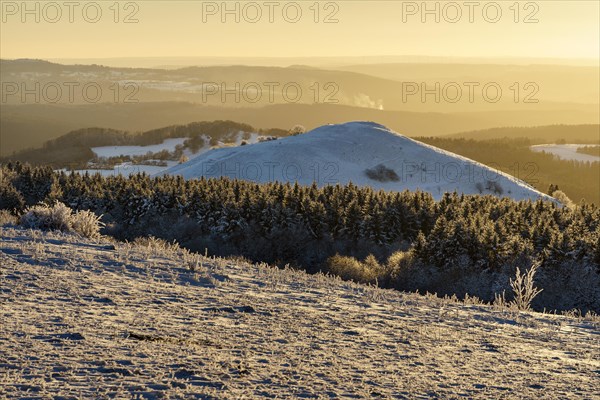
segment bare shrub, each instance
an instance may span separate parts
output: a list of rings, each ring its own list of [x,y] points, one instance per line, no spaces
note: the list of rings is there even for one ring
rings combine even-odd
[[[514,299],[510,304],[520,310],[530,310],[531,302],[543,290],[534,287],[534,277],[540,265],[540,262],[533,264],[527,273],[522,274],[519,268],[516,269],[515,279],[510,279],[510,285],[514,294]]]
[[[133,242],[134,245],[146,248],[148,252],[157,256],[164,254],[171,254],[175,253],[178,254],[183,251],[179,245],[175,240],[173,242],[169,242],[163,239],[157,238],[153,236],[147,236],[145,237],[137,237]]]
[[[511,304],[506,301],[505,295],[505,291],[503,291],[502,294],[496,293],[494,295],[494,299],[492,303],[495,309],[503,311],[506,309],[510,308]]]
[[[413,252],[396,251],[389,257],[387,263],[390,268],[399,272],[406,269],[411,267],[415,261]]]
[[[329,272],[340,277],[345,280],[350,280],[363,283],[375,283],[380,275],[382,268],[373,255],[369,255],[362,263],[353,257],[341,256],[337,253],[336,255],[328,259],[328,266]]]
[[[486,304],[485,302],[478,297],[476,296],[471,296],[467,293],[466,292],[464,298],[462,301],[464,305],[482,305]]]
[[[416,260],[412,251],[404,252],[406,251],[395,251],[387,260],[386,267],[391,281],[393,281],[396,286],[402,287],[413,282],[414,280],[414,275],[419,273],[419,271],[415,271],[414,267]]]
[[[306,132],[306,128],[303,126],[298,124],[294,126],[289,131],[291,136],[294,136],[305,133]]]
[[[564,206],[571,209],[575,208],[575,204],[564,192],[560,190],[555,190],[551,195]]]
[[[0,210],[0,227],[3,226],[13,226],[18,224],[18,218],[10,212],[7,210]]]
[[[72,231],[81,235],[82,236],[90,238],[95,238],[100,236],[100,229],[104,224],[100,221],[100,217],[90,211],[84,210],[76,212],[71,215]]]
[[[381,163],[373,168],[365,170],[366,176],[373,180],[381,182],[399,181],[400,179],[396,172],[392,169],[388,168]]]
[[[72,210],[62,203],[58,202],[51,206],[41,204],[33,206],[27,209],[26,213],[21,217],[20,224],[27,228],[45,230],[58,230],[67,232],[71,231],[71,220]]]
[[[417,291],[423,292],[427,290],[438,291],[437,283],[444,280],[438,268],[432,264],[428,263],[423,263],[417,256],[413,249],[405,252],[401,251],[394,252],[388,259],[386,263],[387,270],[390,275],[389,285],[399,290],[412,292]],[[452,287],[447,293],[453,293]]]
[[[71,209],[61,202],[57,202],[52,206],[41,204],[30,207],[21,218],[20,222],[22,226],[33,229],[48,230],[57,230],[65,232],[77,233],[82,236],[91,238],[100,236],[100,229],[102,225],[100,218],[90,211],[79,211],[74,213]]]

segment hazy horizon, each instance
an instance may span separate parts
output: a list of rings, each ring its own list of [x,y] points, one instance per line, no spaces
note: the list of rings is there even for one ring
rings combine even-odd
[[[559,58],[537,57],[452,57],[429,55],[375,55],[371,56],[342,56],[320,57],[239,57],[194,57],[176,56],[154,57],[118,57],[96,58],[38,58],[51,62],[62,64],[97,64],[115,67],[148,68],[176,68],[190,66],[215,66],[236,65],[259,66],[278,66],[283,67],[297,65],[303,65],[317,67],[334,67],[350,65],[379,64],[470,64],[529,65],[557,65],[580,66],[600,66],[600,58]],[[33,59],[37,57],[23,57]]]
[[[360,1],[344,2],[276,2],[271,6],[256,2],[155,2],[85,3],[71,8],[61,3],[33,3],[3,2],[0,42],[3,58],[94,59],[145,57],[224,57],[246,58],[271,57],[275,50],[279,57],[303,58],[308,57],[377,57],[395,55],[425,54],[438,57],[600,59],[599,3],[590,1],[512,2],[484,2],[471,6],[458,2],[431,2],[426,6],[418,2]]]

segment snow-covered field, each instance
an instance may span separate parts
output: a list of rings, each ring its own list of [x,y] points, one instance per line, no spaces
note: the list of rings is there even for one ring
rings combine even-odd
[[[106,158],[120,156],[143,156],[150,152],[155,153],[166,150],[172,153],[177,145],[182,145],[187,138],[172,138],[170,139],[166,139],[160,144],[144,146],[113,146],[93,147],[91,149],[96,156]]]
[[[530,147],[531,150],[535,152],[544,152],[548,153],[553,154],[564,160],[573,160],[587,162],[591,162],[600,161],[600,157],[588,154],[578,153],[577,150],[579,147],[590,146],[583,144],[544,144],[540,145],[535,145]]]
[[[195,256],[157,247],[84,240],[75,236],[0,227],[0,398],[136,398],[155,399],[362,398],[439,399],[472,398],[592,399],[598,396],[600,367],[600,328],[598,318],[592,319],[523,312],[482,305],[467,305],[448,300],[372,288],[318,275]]]
[[[165,150],[170,152],[174,152],[177,145],[181,145],[189,138],[173,138],[164,140],[161,144],[145,146],[108,146],[96,147],[90,148],[96,156],[106,158],[120,156],[142,156],[147,154],[148,152],[155,153]],[[156,175],[166,170],[179,164],[179,161],[166,161],[167,166],[162,166],[139,164],[135,165],[129,162],[122,163],[117,165],[112,169],[89,169],[77,170],[74,172],[94,174],[99,172],[102,176],[123,175],[130,175],[140,173],[145,173],[149,175]],[[203,135],[206,144],[195,153],[193,153],[188,149],[184,150],[184,155],[190,160],[195,158],[210,150],[214,147],[221,147],[240,146],[244,140],[248,144],[256,144],[261,136],[257,133],[250,133],[249,139],[243,139],[244,132],[239,132],[233,139],[232,143],[226,143],[218,142],[218,146],[211,146],[209,143],[211,139],[208,135]]]
[[[186,163],[174,166],[162,173],[181,175],[187,179],[203,176],[210,177],[226,176],[260,182],[277,181],[298,182],[303,185],[311,185],[314,181],[321,185],[351,182],[360,186],[368,186],[389,191],[420,190],[429,192],[438,200],[446,192],[456,192],[468,194],[491,194],[507,196],[518,200],[544,198],[549,198],[522,181],[469,159],[414,140],[394,132],[383,126],[372,122],[353,122],[337,125],[325,125],[305,134],[241,147],[214,149]],[[399,176],[397,181],[382,182],[369,178],[365,172],[380,165],[393,170]]]

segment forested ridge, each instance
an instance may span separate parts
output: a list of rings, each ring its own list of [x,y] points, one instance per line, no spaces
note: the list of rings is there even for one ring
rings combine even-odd
[[[19,214],[28,206],[41,202],[61,201],[76,210],[90,210],[101,216],[105,224],[104,233],[122,240],[151,235],[178,243],[193,250],[226,256],[241,256],[282,266],[287,264],[313,272],[330,269],[331,257],[337,254],[376,261],[376,281],[382,286],[460,295],[468,293],[488,300],[506,288],[516,267],[526,268],[534,262],[542,262],[538,278],[544,291],[538,298],[538,305],[561,309],[576,308],[600,311],[600,211],[597,206],[584,202],[571,208],[547,201],[514,201],[508,198],[447,194],[438,202],[425,192],[385,192],[349,185],[345,186],[307,187],[281,183],[259,184],[239,180],[213,179],[185,180],[174,175],[154,178],[143,175],[106,177],[53,172],[50,167],[33,167],[18,163],[3,165],[0,192],[0,208]]]
[[[275,137],[288,135],[290,131],[277,128],[258,130],[247,124],[224,120],[195,122],[183,125],[174,125],[135,133],[112,129],[94,127],[75,130],[59,137],[45,142],[41,148],[24,150],[2,158],[2,162],[17,161],[25,162],[37,165],[49,165],[55,168],[63,168],[82,169],[86,168],[87,163],[96,157],[91,148],[105,146],[145,146],[159,144],[167,139],[176,138],[187,138],[179,150],[179,154],[185,149],[196,152],[205,145],[216,145],[218,141],[226,142],[234,140],[241,131],[244,139],[248,139],[253,131],[262,135]]]
[[[526,138],[514,139],[505,138],[501,139],[480,140],[459,138],[429,137],[421,137],[416,139],[423,142],[466,157],[507,173],[525,181],[540,191],[546,193],[551,185],[555,185],[577,203],[583,200],[600,205],[600,162],[585,162],[570,160],[562,160],[551,154],[540,152],[533,152],[529,148],[535,141]]]
[[[554,143],[558,144],[575,143],[581,143],[600,144],[600,125],[596,124],[580,124],[576,125],[566,124],[556,124],[554,125],[530,126],[507,126],[456,133],[445,135],[445,138],[455,138],[472,139],[480,141],[487,140],[520,140],[524,138],[532,145]]]
[[[600,157],[600,146],[596,145],[594,146],[585,146],[577,148],[577,152],[583,154],[591,155],[593,156]]]

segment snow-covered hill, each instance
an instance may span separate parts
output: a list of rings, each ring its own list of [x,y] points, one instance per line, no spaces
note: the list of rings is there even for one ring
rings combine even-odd
[[[71,399],[214,399],[311,398],[400,399],[597,398],[599,367],[597,318],[520,312],[500,306],[469,305],[443,299],[355,284],[326,276],[198,256],[172,248],[124,243],[95,242],[70,235],[0,227],[0,398]]]
[[[304,134],[272,141],[230,148],[215,149],[185,163],[173,167],[162,173],[181,175],[186,179],[224,176],[260,182],[277,181],[297,182],[303,185],[309,185],[315,182],[320,185],[353,183],[360,186],[367,186],[388,191],[421,190],[429,192],[438,199],[446,192],[457,192],[467,194],[491,194],[510,197],[519,200],[526,199],[549,198],[522,181],[466,158],[411,139],[373,122],[351,122],[343,124],[323,126]]]

